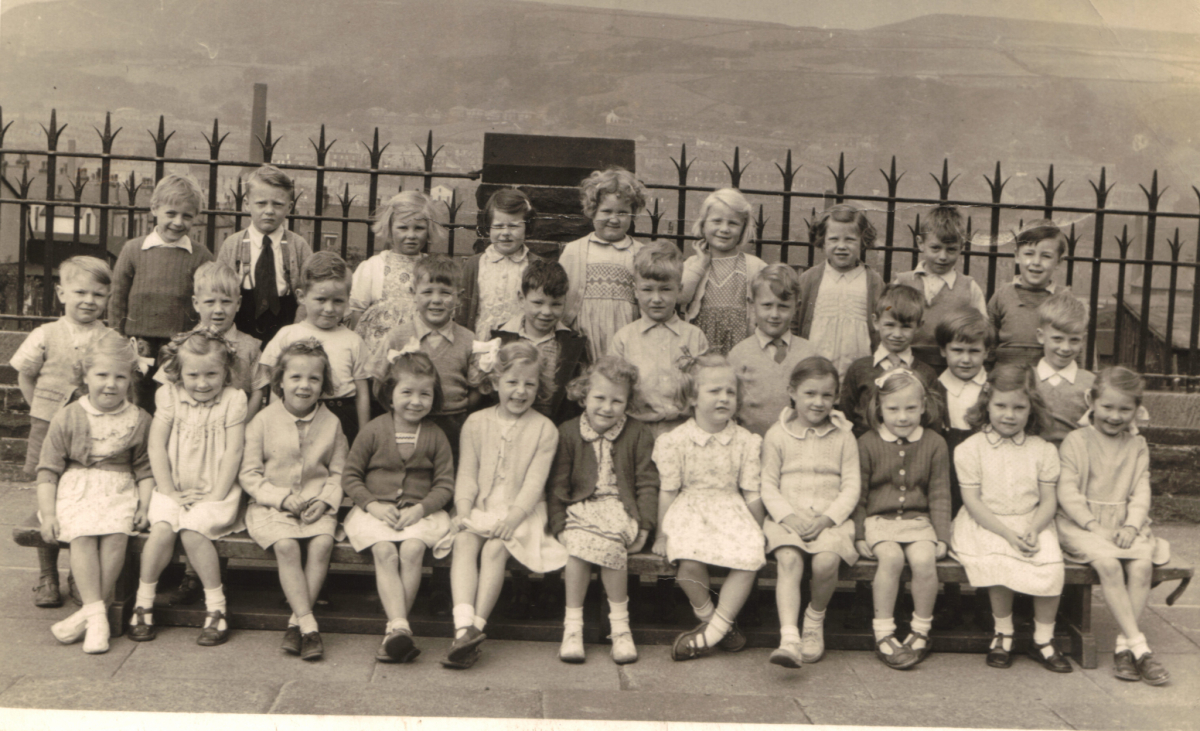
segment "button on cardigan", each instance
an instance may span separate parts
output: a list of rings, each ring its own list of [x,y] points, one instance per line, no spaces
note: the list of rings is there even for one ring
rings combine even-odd
[[[396,431],[392,413],[387,413],[372,420],[357,436],[348,456],[343,478],[343,490],[364,511],[371,502],[379,501],[422,505],[427,516],[443,508],[453,496],[455,488],[453,462],[449,441],[441,429],[428,420],[421,424],[414,451],[407,460],[403,459],[395,442]]]
[[[912,518],[919,514],[928,515],[940,541],[950,544],[950,524],[949,453],[944,439],[931,429],[925,429],[916,442],[885,441],[876,429],[869,432],[858,441],[862,475],[862,494],[854,516],[857,540],[864,539],[864,522],[866,517],[879,516],[891,519]]]
[[[246,444],[240,474],[240,484],[256,503],[284,511],[283,502],[289,495],[296,495],[302,501],[318,498],[335,511],[340,507],[342,496],[341,479],[348,448],[339,420],[328,408],[319,403],[302,440],[296,423],[298,418],[288,412],[281,400],[269,405],[250,422],[245,433]]]

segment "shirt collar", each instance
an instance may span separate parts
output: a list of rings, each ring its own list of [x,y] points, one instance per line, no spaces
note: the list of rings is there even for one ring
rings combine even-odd
[[[935,277],[943,280],[949,288],[953,289],[958,276],[956,270],[952,269],[944,275],[941,275],[930,272],[926,269],[924,261],[920,261],[914,269],[914,274],[929,277]]]
[[[876,350],[873,356],[873,365],[878,366],[885,360],[887,360],[893,354],[889,351],[881,344]],[[911,347],[898,354],[896,354],[905,367],[911,368],[915,359]]]
[[[284,410],[288,417],[294,422],[313,422],[318,411],[322,408],[322,404],[318,400],[316,407],[311,410],[307,416],[301,417],[297,417],[294,415],[284,407]]]
[[[1019,275],[1014,277],[1013,284],[1018,288],[1028,291],[1044,291],[1031,288],[1024,284]],[[1053,282],[1049,282],[1043,290],[1051,294],[1056,293],[1056,286]]]
[[[881,424],[878,428],[879,435],[885,442],[894,443],[899,441],[900,437],[891,432],[886,425]],[[920,440],[924,431],[924,427],[918,425],[914,431],[904,439],[909,443],[914,443]]]
[[[731,419],[723,430],[715,434],[710,433],[700,428],[694,417],[688,420],[682,428],[688,430],[684,433],[696,444],[702,447],[707,446],[710,441],[714,439],[722,446],[728,446],[731,442],[735,434],[736,425]]]
[[[825,276],[834,279],[838,279],[848,281],[852,281],[865,274],[865,267],[861,261],[857,266],[847,272],[840,272],[826,262]]]
[[[1065,367],[1060,370],[1055,370],[1044,357],[1038,363],[1036,370],[1039,381],[1046,381],[1056,375],[1062,378],[1073,385],[1076,381],[1078,370],[1078,366],[1076,362],[1072,361]]]
[[[278,228],[270,234],[266,234],[258,230],[256,226],[252,223],[248,229],[248,235],[253,245],[257,248],[261,248],[264,236],[270,236],[272,240],[272,246],[281,245],[284,238],[284,233]]]
[[[782,429],[788,434],[797,439],[804,439],[811,435],[823,437],[835,430],[851,432],[852,426],[843,413],[837,410],[832,410],[828,420],[819,427],[800,427],[791,423],[796,411],[791,407],[785,407],[781,412],[779,423]]]
[[[435,332],[444,337],[448,341],[454,343],[454,320],[449,320],[441,329],[436,329],[430,326],[417,316],[414,320],[414,328],[418,341],[422,341],[429,333]]]
[[[997,447],[1005,441],[1011,442],[1017,446],[1023,446],[1028,436],[1023,430],[1013,437],[1003,437],[989,424],[985,424],[981,430],[989,444],[993,447]]]
[[[536,345],[551,339],[555,338],[558,331],[571,330],[560,321],[556,323],[555,331],[543,337],[536,338],[530,334],[525,326],[524,318],[524,314],[517,314],[498,329],[502,331],[516,334],[519,337],[528,340]]]
[[[186,403],[193,406],[206,407],[214,406],[220,403],[224,393],[224,388],[221,389],[213,399],[205,402],[200,402],[193,398],[186,390],[180,381],[176,386],[180,399]]]
[[[88,414],[99,417],[104,416],[115,416],[122,413],[132,405],[127,399],[122,405],[115,410],[110,412],[105,412],[100,410],[93,405],[85,393],[78,401],[80,405]]]
[[[192,245],[189,237],[185,235],[178,241],[174,243],[169,243],[162,239],[157,230],[153,230],[146,237],[141,247],[142,251],[157,247],[178,248],[186,250],[189,254],[193,252]]]
[[[513,254],[507,255],[500,253],[496,248],[494,244],[487,246],[484,252],[484,257],[491,263],[498,263],[507,258],[514,263],[520,264],[526,260],[528,252],[528,247],[523,244],[519,251]]]
[[[981,387],[986,383],[987,375],[984,369],[980,368],[976,375],[970,379],[965,381],[953,374],[948,367],[939,377],[939,380],[947,390],[947,392],[956,397],[960,396],[968,384],[975,384]]]
[[[657,326],[661,326],[669,330],[674,334],[679,335],[679,324],[681,321],[677,313],[672,313],[668,320],[661,322],[656,321],[644,316],[640,317],[638,321],[640,332],[645,333]]]
[[[755,334],[762,350],[766,350],[776,339],[763,332],[760,328],[755,327]],[[792,333],[788,329],[780,337],[786,346],[791,347],[792,343]]]
[[[610,246],[619,251],[624,251],[630,248],[634,242],[632,238],[627,235],[622,241],[611,242],[601,239],[594,233],[588,235],[588,242],[602,246]]]

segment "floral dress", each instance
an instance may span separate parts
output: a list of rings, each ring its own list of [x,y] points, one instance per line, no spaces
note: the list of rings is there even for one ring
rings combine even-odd
[[[477,283],[478,299],[478,310],[475,327],[476,339],[482,341],[490,340],[492,331],[500,327],[516,315],[521,313],[520,298],[522,276],[529,262],[528,250],[523,248],[519,255],[502,256],[490,245],[480,257]]]
[[[711,273],[705,289],[700,309],[693,323],[705,333],[709,341],[710,351],[725,355],[737,344],[749,336],[750,332],[745,300],[746,296],[746,255],[740,254],[733,257],[711,259]]]
[[[597,456],[598,474],[595,492],[587,499],[567,506],[565,527],[559,537],[569,554],[590,563],[617,570],[627,570],[627,548],[633,544],[639,532],[637,520],[630,515],[620,501],[612,454],[612,442],[623,432],[626,416],[601,435],[592,429],[585,415],[579,421],[581,435],[585,443],[590,443]]]
[[[55,508],[60,525],[59,541],[68,542],[78,537],[117,534],[135,535],[131,525],[139,503],[133,472],[85,466],[73,462],[61,476],[57,488]],[[90,457],[100,461],[133,447],[131,441],[139,421],[139,409],[128,402],[115,412],[101,412],[85,397],[76,402],[86,411],[91,440]]]
[[[380,253],[361,265],[355,273],[351,296],[351,308],[361,307],[365,310],[359,320],[355,331],[365,342],[369,353],[373,355],[387,343],[387,336],[391,329],[411,319],[415,314],[412,291],[413,271],[416,263],[421,257],[409,257],[389,250]],[[382,298],[371,299],[374,293],[368,280],[382,267]]]
[[[731,421],[720,433],[710,434],[699,427],[693,418],[657,439],[652,456],[660,474],[660,492],[679,492],[662,519],[661,530],[667,537],[667,559],[672,562],[684,559],[732,569],[756,571],[765,565],[764,535],[748,507],[749,502],[759,498],[761,438]]]

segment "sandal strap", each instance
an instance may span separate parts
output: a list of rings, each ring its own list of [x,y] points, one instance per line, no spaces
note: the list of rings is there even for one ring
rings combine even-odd
[[[897,640],[894,634],[891,634],[877,641],[877,647],[882,647],[886,642],[895,652],[904,646]]]

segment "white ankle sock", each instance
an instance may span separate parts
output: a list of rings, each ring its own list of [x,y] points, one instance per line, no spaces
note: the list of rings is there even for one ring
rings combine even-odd
[[[299,620],[296,614],[293,612],[288,619],[287,624],[288,627],[295,626],[299,626]]]
[[[693,605],[692,608],[695,615],[701,622],[710,622],[715,612],[715,608],[711,601],[712,600],[706,600],[705,604],[699,607]]]
[[[623,602],[608,601],[610,610],[608,616],[612,634],[618,634],[627,633],[631,631],[629,623],[628,598]]]
[[[790,642],[800,642],[800,637],[799,628],[795,625],[783,625],[781,628],[781,645]]]
[[[1042,655],[1047,658],[1051,657],[1053,653],[1053,648],[1048,645],[1053,640],[1054,632],[1054,623],[1044,623],[1038,622],[1035,618],[1034,625],[1034,633],[1033,638],[1035,643],[1044,646],[1041,650]]]
[[[817,611],[810,606],[804,611],[804,622],[806,625],[810,623],[817,625],[823,625],[827,610]]]
[[[709,646],[714,646],[724,638],[729,632],[733,623],[733,619],[726,617],[719,608],[713,614],[704,632],[704,636],[706,641]]]
[[[152,609],[156,595],[157,581],[148,583],[139,580],[138,588],[136,593],[135,602],[135,607],[146,609]]]
[[[407,631],[411,633],[411,628],[407,618],[397,618],[388,621],[386,628],[386,633],[389,634],[396,631]]]
[[[219,611],[223,614],[226,613],[226,599],[223,590],[223,585],[213,588],[204,590],[206,607],[206,611],[210,613]],[[223,617],[218,623],[217,629],[222,630],[226,629],[226,623]],[[205,627],[210,626],[210,621],[206,619]]]
[[[1005,617],[994,616],[994,620],[995,632],[999,634],[1010,635],[1004,638],[1002,643],[1004,651],[1011,651],[1012,647],[1012,639],[1011,637],[1014,633],[1014,626],[1013,617],[1011,614]]]
[[[485,628],[488,620],[484,618],[477,615],[473,616],[472,625],[482,632]]]
[[[1131,649],[1127,638],[1122,634],[1117,634],[1114,649],[1114,654],[1118,654],[1124,651],[1127,651]]]
[[[318,631],[318,624],[313,613],[310,612],[298,618],[298,624],[302,634],[309,634]]]
[[[583,606],[579,607],[566,607],[565,611],[564,628],[566,632],[577,631],[582,631],[584,626],[583,611]]]
[[[880,619],[878,618],[872,620],[872,626],[875,639],[877,645],[882,640],[890,635],[894,635],[895,631],[895,623],[894,618],[889,617]],[[880,646],[880,651],[887,655],[892,654],[892,649],[888,644]]]
[[[453,621],[456,631],[456,638],[462,635],[473,623],[475,614],[473,605],[464,603],[455,605],[452,610]]]
[[[1129,638],[1129,648],[1136,659],[1140,659],[1146,654],[1151,652],[1144,634],[1140,633],[1133,637]]]
[[[915,633],[918,632],[928,637],[932,627],[932,617],[926,618],[922,618],[914,613],[911,623],[911,631]],[[925,647],[926,641],[920,638],[913,638],[911,645],[914,649],[920,650]]]
[[[105,614],[105,603],[102,601],[98,601],[82,605],[80,612],[90,621],[92,617],[99,616],[103,617]]]

